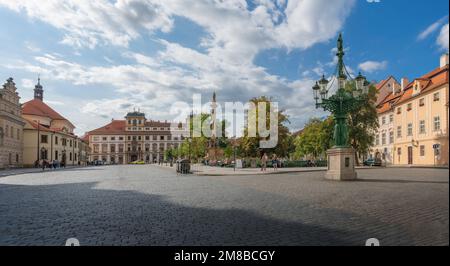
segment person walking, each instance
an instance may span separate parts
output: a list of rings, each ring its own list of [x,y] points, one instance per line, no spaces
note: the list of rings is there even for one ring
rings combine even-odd
[[[263,156],[261,158],[261,171],[265,172],[267,167],[267,165],[268,157],[266,153],[263,153]]]
[[[272,156],[272,165],[274,170],[277,171],[278,169],[278,161],[277,156],[278,155],[274,154]]]

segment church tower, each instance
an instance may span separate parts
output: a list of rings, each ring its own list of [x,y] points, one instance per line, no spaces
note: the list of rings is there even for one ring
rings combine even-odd
[[[38,84],[35,85],[34,92],[34,99],[38,99],[42,101],[43,101],[43,88],[41,84],[40,83],[40,76],[38,79]]]

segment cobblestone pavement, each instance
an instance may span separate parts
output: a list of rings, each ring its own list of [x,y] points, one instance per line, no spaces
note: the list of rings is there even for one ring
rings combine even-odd
[[[76,237],[82,245],[364,245],[366,238],[378,238],[382,245],[449,245],[449,178],[447,170],[431,169],[380,169],[358,170],[360,181],[340,183],[323,180],[324,172],[252,176],[182,176],[174,174],[171,170],[146,165],[142,166],[109,166],[93,168],[68,169],[63,171],[17,175],[0,178],[0,245],[64,245],[66,239]]]

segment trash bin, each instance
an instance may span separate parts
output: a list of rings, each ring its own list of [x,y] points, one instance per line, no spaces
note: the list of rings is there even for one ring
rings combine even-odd
[[[182,160],[177,160],[176,163],[176,170],[178,173],[185,174],[189,174],[190,172],[190,161],[186,159]]]

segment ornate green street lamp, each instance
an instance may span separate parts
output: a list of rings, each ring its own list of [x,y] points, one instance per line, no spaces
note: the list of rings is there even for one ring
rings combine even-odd
[[[352,79],[345,66],[343,58],[345,54],[343,44],[342,34],[340,34],[337,44],[338,51],[337,54],[338,59],[337,72],[331,82],[327,80],[324,75],[313,87],[314,97],[316,104],[316,108],[321,108],[332,113],[335,120],[334,138],[335,144],[335,148],[349,148],[347,118],[349,114],[358,110],[363,105],[368,104],[368,93],[369,83],[364,76],[362,76],[360,72],[356,78]],[[330,97],[328,95],[330,90],[337,80],[337,92]],[[347,90],[346,87],[349,82],[354,82],[356,89],[351,90]]]

